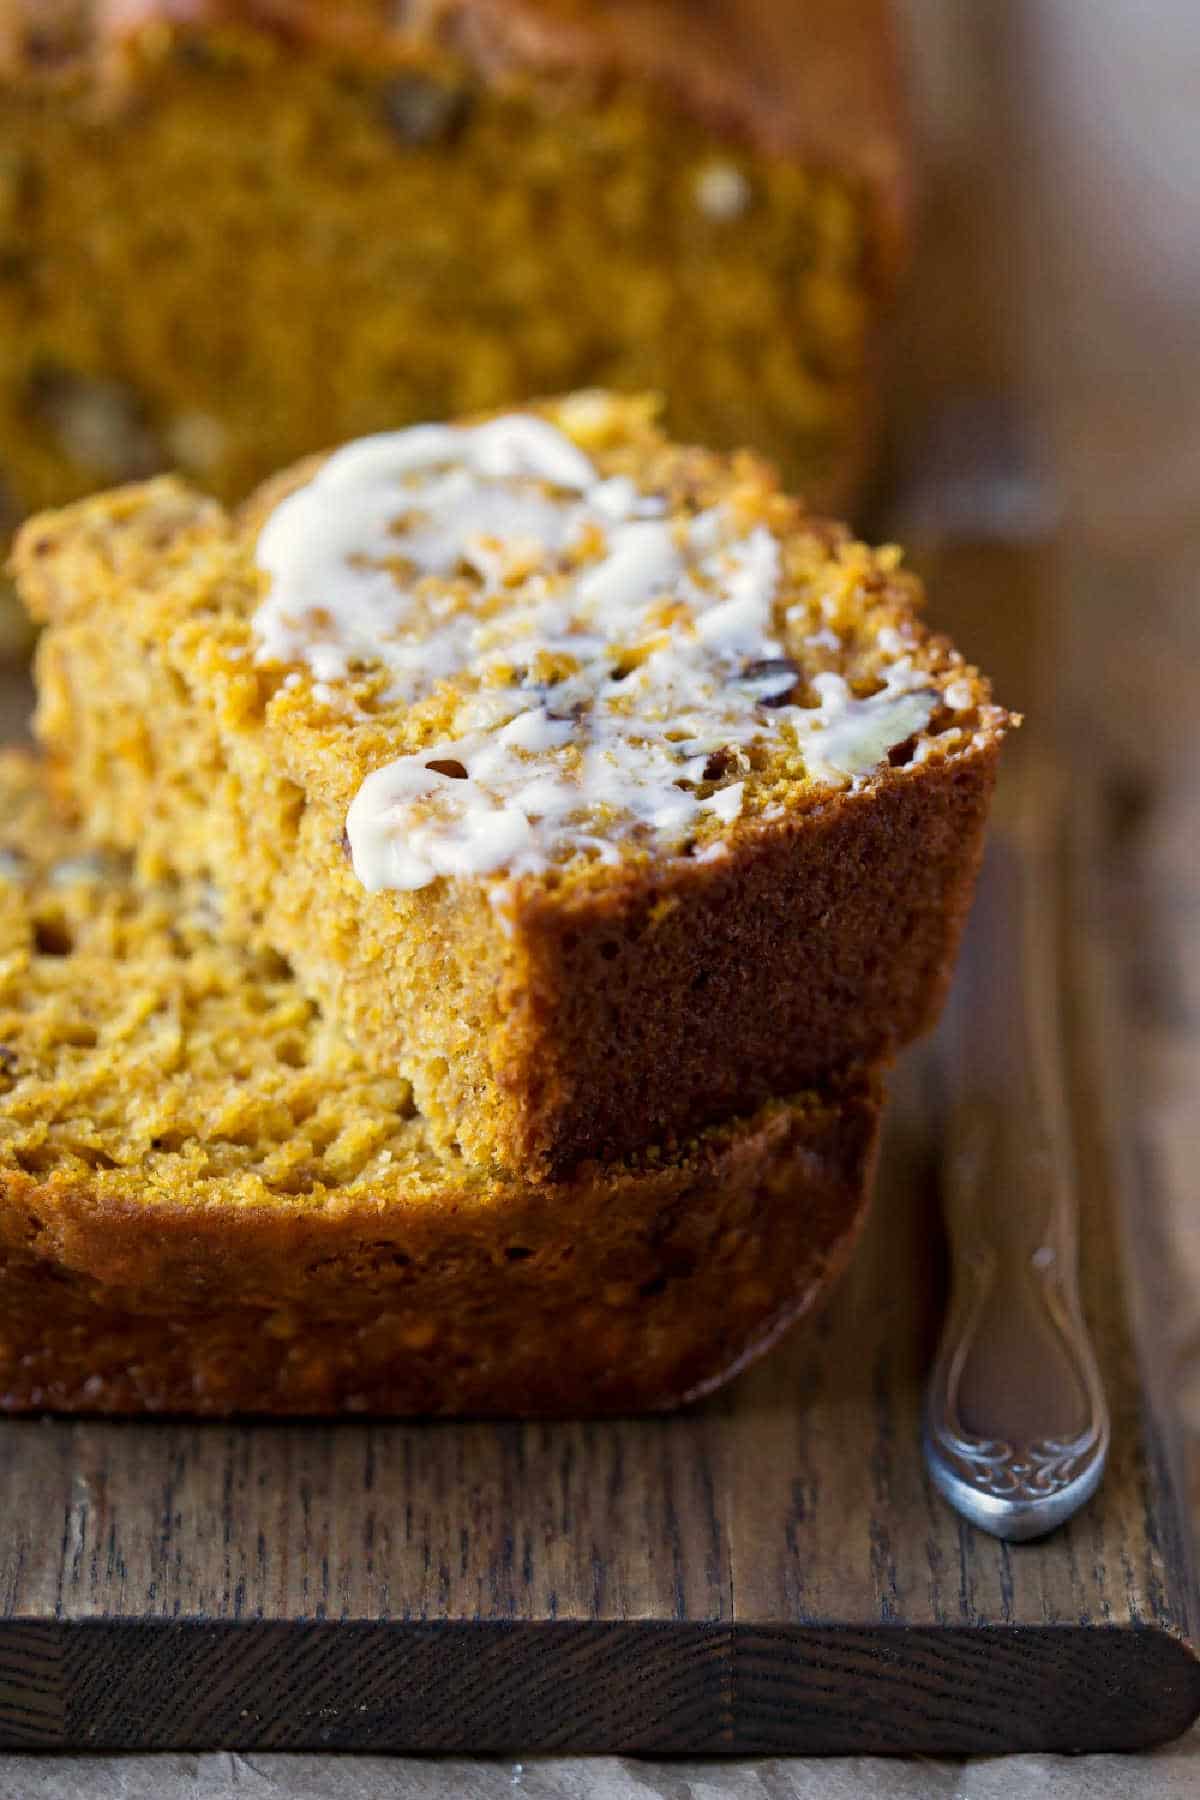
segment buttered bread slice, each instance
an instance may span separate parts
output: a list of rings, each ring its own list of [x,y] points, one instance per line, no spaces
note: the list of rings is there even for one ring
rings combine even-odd
[[[43,622],[39,732],[94,841],[135,852],[147,879],[169,871],[210,879],[224,902],[226,929],[286,954],[303,988],[346,1025],[371,1067],[406,1078],[439,1144],[530,1179],[669,1139],[856,1064],[886,1059],[933,1019],[969,898],[998,749],[1008,720],[978,673],[919,620],[920,592],[893,549],[873,551],[804,511],[751,455],[726,458],[667,442],[646,403],[586,392],[521,413],[370,437],[279,478],[236,517],[172,479],[125,489],[30,522],[15,560],[26,603]]]

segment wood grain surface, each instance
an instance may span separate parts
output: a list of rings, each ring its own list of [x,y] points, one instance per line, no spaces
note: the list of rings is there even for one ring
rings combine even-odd
[[[588,1425],[455,1424],[221,1425],[12,1421],[0,1426],[0,1746],[837,1752],[1132,1748],[1177,1734],[1200,1710],[1194,1581],[1164,1394],[1156,1391],[1152,1342],[1135,1354],[1114,1138],[1118,1097],[1103,1055],[1106,953],[1089,857],[1078,856],[1046,903],[1060,909],[1072,1111],[1082,1196],[1085,1302],[1113,1403],[1115,1451],[1101,1495],[1075,1522],[1043,1544],[1006,1547],[958,1522],[928,1485],[918,1451],[920,1391],[939,1323],[943,1260],[936,1208],[939,1099],[936,1046],[919,1051],[898,1071],[873,1225],[851,1274],[828,1308],[723,1396],[678,1418]]]

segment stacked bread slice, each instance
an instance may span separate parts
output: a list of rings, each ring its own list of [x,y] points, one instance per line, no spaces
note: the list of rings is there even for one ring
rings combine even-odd
[[[645,402],[586,392],[524,412],[367,438],[277,479],[236,516],[173,478],[122,489],[28,523],[15,572],[42,634],[39,721],[49,771],[7,766],[0,1086],[0,1395],[8,1405],[221,1411],[583,1412],[671,1405],[720,1381],[793,1319],[845,1258],[866,1206],[884,1065],[936,1016],[971,890],[1005,715],[952,645],[928,632],[896,550],[872,551],[806,513],[752,456],[722,457],[669,443]]]

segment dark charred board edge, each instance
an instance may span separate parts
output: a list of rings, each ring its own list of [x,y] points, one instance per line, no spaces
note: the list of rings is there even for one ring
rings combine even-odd
[[[1188,1646],[1162,1629],[1057,1625],[924,1627],[884,1625],[870,1628],[737,1628],[735,1649],[735,1717],[732,1750],[745,1754],[983,1754],[1133,1750],[1163,1743],[1185,1730],[1200,1711],[1200,1664]]]
[[[720,1624],[520,1621],[212,1621],[97,1619],[34,1627],[0,1625],[0,1748],[480,1751],[519,1749],[720,1750],[729,1744],[731,1725],[729,1628]]]
[[[1159,1744],[1183,1731],[1200,1710],[1200,1663],[1184,1643],[1163,1630],[1095,1627],[724,1626],[671,1622],[146,1621],[114,1619],[0,1626],[0,1749],[276,1750],[810,1754],[1130,1750]]]

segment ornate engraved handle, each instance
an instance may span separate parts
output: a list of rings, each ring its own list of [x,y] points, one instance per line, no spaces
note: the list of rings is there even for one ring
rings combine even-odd
[[[924,1448],[932,1478],[945,1497],[973,1523],[1014,1542],[1044,1534],[1067,1518],[1095,1492],[1108,1451],[1109,1421],[1102,1386],[1081,1313],[1077,1287],[1077,1227],[1070,1135],[1064,1091],[1056,957],[1054,860],[1062,819],[1059,784],[1047,776],[1022,782],[1015,812],[994,828],[944,1033],[951,1101],[944,1179],[944,1203],[952,1257],[952,1300],[927,1395]]]

